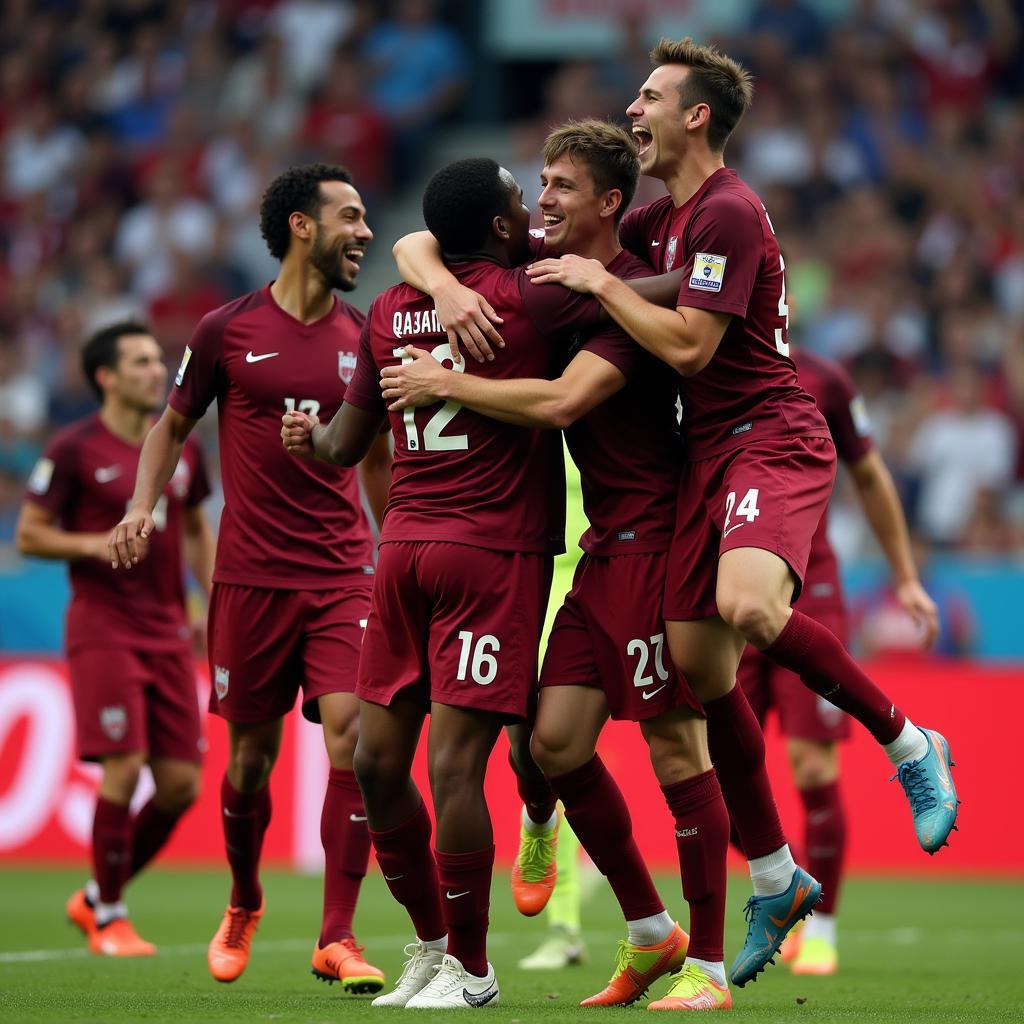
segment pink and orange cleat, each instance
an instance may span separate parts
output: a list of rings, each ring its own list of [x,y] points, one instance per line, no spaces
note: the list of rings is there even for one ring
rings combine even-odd
[[[263,913],[264,908],[262,904],[259,910],[254,911],[239,907],[228,907],[221,922],[208,948],[208,966],[213,979],[226,983],[235,981],[246,969],[249,959],[251,942]]]

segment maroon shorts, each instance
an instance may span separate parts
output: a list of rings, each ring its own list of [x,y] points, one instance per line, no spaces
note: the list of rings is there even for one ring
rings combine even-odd
[[[432,702],[491,712],[513,719],[524,718],[537,680],[538,648],[551,581],[552,559],[548,555],[504,552],[445,542],[389,542],[381,545],[369,618],[360,660],[357,694],[363,700],[388,706],[400,692],[413,687],[426,708]]]
[[[786,737],[807,739],[827,743],[849,738],[850,722],[846,714],[805,685],[797,674],[772,662],[753,647],[747,646],[736,677],[762,726],[773,707],[778,715],[781,733]],[[847,641],[847,624],[844,610],[835,606],[818,606],[805,600],[800,604],[801,611],[833,632],[845,645]]]
[[[67,657],[76,719],[77,746],[81,760],[95,761],[107,756],[142,751],[151,759],[166,758],[199,763],[205,745],[201,733],[194,655],[188,647],[173,651],[150,651],[121,647],[88,647],[77,649]]]
[[[831,495],[836,465],[835,447],[829,438],[788,438],[762,441],[712,457],[684,464],[680,483],[676,525],[665,588],[664,617],[670,621],[688,621],[717,615],[716,588],[719,556],[727,550],[748,547],[770,551],[786,561],[797,579],[793,600],[799,595],[813,537]]]
[[[334,590],[284,590],[215,583],[211,595],[208,618],[209,658],[211,681],[210,711],[232,722],[256,724],[276,720],[291,710],[301,687],[303,716],[313,722],[321,721],[317,700],[323,694],[354,691],[362,636],[369,610],[371,579],[360,575]]]
[[[661,608],[667,552],[599,557],[584,554],[577,567],[573,584],[555,618],[541,670],[540,687],[565,685],[588,686],[604,690],[612,718],[639,721],[650,718],[680,706],[687,706],[703,717],[703,712],[684,678],[675,669],[667,651]]]

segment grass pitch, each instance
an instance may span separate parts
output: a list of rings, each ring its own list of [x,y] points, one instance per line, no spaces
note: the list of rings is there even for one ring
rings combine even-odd
[[[82,880],[81,872],[29,869],[0,871],[0,1020],[82,1022],[293,1022],[382,1020],[407,1011],[370,1009],[370,997],[352,997],[316,981],[309,972],[309,956],[319,925],[320,879],[279,872],[265,873],[267,908],[247,973],[233,985],[219,985],[207,975],[205,947],[217,924],[228,890],[227,871],[173,871],[159,868],[144,875],[128,892],[133,918],[141,934],[159,946],[157,958],[121,962],[89,955],[78,932],[63,922],[63,900]],[[792,977],[782,966],[770,967],[757,983],[733,992],[735,1021],[808,1022],[856,1021],[985,1022],[1019,1021],[1024,1003],[1024,935],[1020,923],[1022,886],[1013,882],[854,880],[846,888],[840,926],[841,973],[826,979]],[[644,1003],[622,1010],[580,1010],[578,1000],[600,989],[608,978],[615,941],[624,933],[616,905],[603,884],[583,909],[590,958],[585,965],[556,972],[521,972],[515,965],[542,938],[543,919],[524,920],[513,909],[506,876],[498,875],[492,893],[490,957],[498,972],[502,1004],[484,1013],[484,1020],[500,1022],[594,1018],[611,1021],[644,1020]],[[401,908],[393,903],[378,873],[372,873],[365,885],[356,924],[370,959],[395,979],[403,963],[402,947],[412,936]],[[742,905],[749,889],[745,878],[731,878],[726,960],[736,953],[743,934]],[[668,906],[677,913],[684,911],[677,879],[663,876],[658,883]],[[442,1014],[408,1011],[425,1024]],[[652,992],[660,996],[668,985],[663,979]]]

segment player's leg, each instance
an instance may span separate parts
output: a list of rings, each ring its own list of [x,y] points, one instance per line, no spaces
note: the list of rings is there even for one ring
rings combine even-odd
[[[957,799],[949,770],[951,763],[947,741],[937,732],[917,728],[857,665],[835,633],[790,605],[795,579],[789,564],[773,552],[757,548],[735,548],[722,553],[719,572],[719,604],[723,616],[769,659],[797,674],[809,688],[861,722],[880,743],[896,769],[909,800],[919,843],[930,854],[945,845],[949,832],[955,827]]]
[[[149,764],[155,787],[153,796],[139,811],[133,822],[131,856],[128,873],[129,880],[142,871],[167,843],[181,818],[198,798],[201,786],[201,765],[194,761],[163,757],[150,758]]]
[[[724,922],[729,821],[718,780],[708,752],[705,721],[693,708],[685,705],[639,723],[649,748],[652,765],[675,824],[676,843],[681,872],[683,894],[690,910],[690,936],[683,969],[665,997],[650,1005],[652,1009],[725,1009],[732,1005],[724,968]]]

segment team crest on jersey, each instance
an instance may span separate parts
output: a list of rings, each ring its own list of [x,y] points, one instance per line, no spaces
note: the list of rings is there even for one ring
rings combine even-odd
[[[350,383],[353,377],[357,359],[356,354],[344,352],[338,352],[338,371],[340,379],[347,385]]]
[[[189,346],[186,346],[175,378],[175,385],[181,387],[187,367],[192,355],[192,351]]]
[[[182,458],[178,463],[170,482],[171,487],[175,497],[181,500],[185,499],[187,495],[190,481],[190,470],[186,461]]]
[[[124,705],[115,705],[101,708],[99,714],[100,726],[105,735],[113,742],[118,742],[125,737],[127,729],[127,714]]]
[[[54,461],[45,457],[39,459],[32,471],[27,484],[28,491],[38,495],[43,495],[47,493],[52,479],[55,467]]]
[[[727,257],[706,253],[697,253],[694,258],[693,269],[689,283],[689,287],[696,290],[717,292],[721,290]]]
[[[223,700],[227,695],[229,688],[229,670],[221,666],[215,666],[214,671],[214,686],[216,694],[219,700]]]
[[[671,236],[668,241],[665,253],[665,272],[670,271],[674,266],[678,245],[678,236]]]

